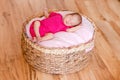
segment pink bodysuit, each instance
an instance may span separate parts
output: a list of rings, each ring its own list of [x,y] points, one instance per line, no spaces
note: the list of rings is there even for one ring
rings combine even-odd
[[[42,37],[47,33],[55,33],[61,31],[67,31],[65,30],[69,28],[72,26],[67,26],[63,23],[63,19],[61,14],[53,12],[51,13],[50,13],[49,17],[45,19],[40,21],[41,25],[40,26],[39,32],[41,37]],[[30,27],[30,33],[32,37],[36,37],[34,30],[33,26],[34,28],[34,22],[36,21],[33,21]]]

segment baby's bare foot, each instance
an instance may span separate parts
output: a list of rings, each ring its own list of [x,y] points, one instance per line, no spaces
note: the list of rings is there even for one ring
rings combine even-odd
[[[37,37],[37,43],[41,42],[42,41],[41,37]]]
[[[32,41],[35,42],[37,41],[36,37],[33,37]]]

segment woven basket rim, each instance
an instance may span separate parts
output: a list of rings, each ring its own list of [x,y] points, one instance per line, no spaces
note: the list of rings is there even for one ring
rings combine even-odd
[[[39,50],[42,48],[42,49],[46,49],[50,50],[57,49],[65,50],[66,48],[66,50],[71,49],[74,47],[75,48],[82,46],[85,46],[86,44],[91,42],[94,41],[95,36],[96,26],[92,19],[91,19],[84,15],[80,13],[78,14],[80,14],[84,17],[89,21],[90,21],[93,26],[94,30],[92,39],[91,39],[88,41],[84,43],[81,43],[77,45],[73,45],[68,47],[46,47],[33,42],[32,41],[28,39],[28,37],[26,33],[25,26],[26,28],[26,23],[27,25],[29,21],[34,18],[39,17],[43,17],[44,15],[43,14],[41,15],[34,16],[28,19],[23,23],[22,34],[26,41],[28,43],[33,47]],[[69,11],[67,10],[59,10],[62,11]],[[57,9],[56,11],[58,11]]]

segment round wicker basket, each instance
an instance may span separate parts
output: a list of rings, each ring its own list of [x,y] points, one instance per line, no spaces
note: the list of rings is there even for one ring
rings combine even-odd
[[[82,69],[86,66],[87,66],[90,60],[91,56],[93,50],[89,51],[91,52],[86,53],[85,50],[87,48],[94,44],[95,31],[94,30],[94,35],[92,39],[87,42],[83,44],[79,44],[75,46],[66,47],[62,48],[53,48],[55,47],[50,48],[41,46],[35,43],[28,39],[27,34],[26,36],[25,26],[28,22],[30,20],[26,21],[26,24],[24,24],[22,35],[21,43],[22,43],[21,45],[25,60],[35,69],[39,70],[43,72],[55,74],[63,74],[72,73],[78,71]],[[85,17],[93,24],[93,25],[95,29],[95,25],[94,24],[88,17],[84,16]]]

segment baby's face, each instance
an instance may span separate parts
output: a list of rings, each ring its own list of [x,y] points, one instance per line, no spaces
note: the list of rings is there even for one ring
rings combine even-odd
[[[63,18],[65,19],[63,20],[65,25],[68,26],[74,26],[78,24],[80,22],[77,18],[78,16],[71,15],[67,15]]]

